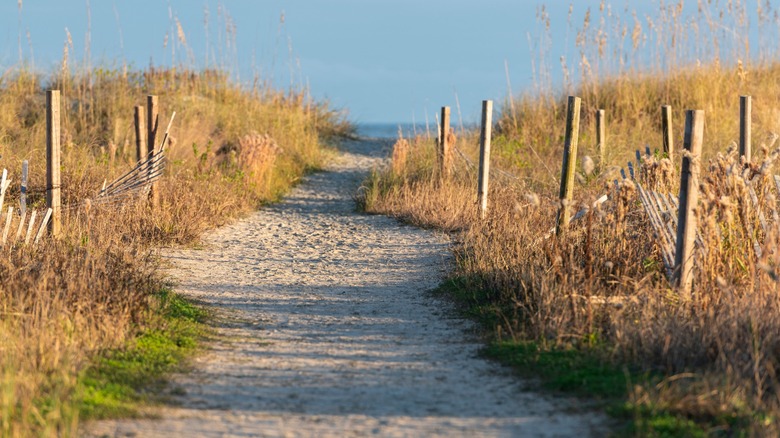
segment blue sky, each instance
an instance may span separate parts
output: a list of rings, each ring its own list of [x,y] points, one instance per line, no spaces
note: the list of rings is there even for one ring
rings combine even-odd
[[[349,110],[350,119],[357,122],[421,122],[432,120],[440,105],[459,105],[464,123],[478,120],[481,99],[503,100],[507,94],[506,62],[514,93],[531,89],[543,55],[557,82],[561,78],[559,57],[565,54],[568,64],[576,69],[578,57],[574,32],[567,23],[569,2],[547,1],[552,25],[549,42],[539,45],[545,29],[536,16],[540,2],[517,0],[224,0],[220,2],[209,0],[23,0],[20,15],[17,1],[7,0],[0,5],[0,67],[4,70],[19,63],[20,35],[22,57],[40,71],[50,71],[61,62],[67,27],[72,36],[71,60],[84,63],[88,28],[91,64],[145,66],[151,63],[165,65],[194,62],[199,67],[217,62],[245,82],[257,75],[279,87],[308,86],[315,98],[327,99],[335,106]],[[599,0],[577,0],[573,6],[572,23],[580,23],[588,7],[597,12]],[[631,8],[638,8],[640,19],[658,9],[658,1],[631,2]],[[187,47],[177,40],[177,19],[186,37]],[[235,26],[235,40],[225,35],[226,23]],[[614,1],[616,11],[625,8],[627,1]]]

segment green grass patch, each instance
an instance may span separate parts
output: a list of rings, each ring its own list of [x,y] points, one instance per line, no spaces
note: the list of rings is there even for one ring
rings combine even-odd
[[[493,340],[485,350],[486,356],[510,366],[522,376],[539,379],[543,387],[549,390],[575,395],[589,399],[595,402],[593,406],[603,409],[620,423],[614,433],[619,436],[699,437],[708,435],[707,431],[712,425],[707,422],[698,422],[660,408],[631,404],[629,394],[634,385],[655,385],[662,377],[631,370],[603,360],[597,352],[585,349],[542,346],[538,342],[517,340],[505,341]]]
[[[523,374],[541,378],[543,384],[546,388],[558,391],[568,392],[604,400],[613,400],[626,397],[629,379],[647,381],[647,376],[632,375],[628,370],[622,370],[616,366],[605,362],[592,355],[577,349],[563,349],[541,348],[538,343],[529,341],[494,341],[484,350],[487,356],[509,365]]]
[[[166,384],[166,375],[181,368],[183,361],[194,352],[207,330],[203,323],[208,315],[204,310],[166,288],[152,296],[151,314],[144,327],[139,329],[138,335],[131,340],[122,348],[105,352],[99,356],[89,368],[81,375],[78,388],[80,418],[85,419],[95,419],[138,416],[140,406],[161,400],[160,393]]]
[[[493,298],[491,293],[483,288],[473,287],[477,280],[464,277],[451,277],[443,281],[433,292],[437,297],[452,299],[457,306],[462,315],[476,321],[488,331],[494,329],[502,323],[501,314],[505,309],[502,309]]]
[[[538,380],[543,388],[560,393],[571,394],[594,401],[593,407],[603,409],[616,420],[617,426],[615,436],[689,437],[709,436],[712,430],[731,431],[726,436],[733,436],[734,426],[738,429],[739,419],[731,418],[690,419],[660,407],[632,404],[630,394],[635,385],[653,386],[663,379],[661,375],[643,372],[605,360],[600,341],[592,339],[583,339],[579,346],[573,344],[563,347],[522,338],[509,340],[499,339],[495,329],[505,320],[500,316],[511,309],[502,309],[493,292],[479,287],[479,278],[452,277],[446,280],[433,292],[437,295],[450,298],[457,304],[462,314],[478,322],[483,328],[488,337],[488,346],[483,350],[486,356],[510,367],[521,376]]]

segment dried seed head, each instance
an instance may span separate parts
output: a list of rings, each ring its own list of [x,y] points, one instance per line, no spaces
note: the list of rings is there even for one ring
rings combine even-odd
[[[737,205],[733,203],[733,202],[729,196],[724,195],[719,198],[717,202],[721,208],[727,209],[728,208],[734,207]]]
[[[582,168],[583,172],[586,176],[590,176],[593,172],[595,168],[595,165],[591,157],[587,155],[583,157],[582,162]]]
[[[719,288],[724,291],[728,291],[728,284],[726,280],[722,277],[719,275],[717,276],[716,277],[716,283]]]
[[[525,195],[526,200],[528,201],[530,205],[534,207],[538,207],[540,205],[540,201],[539,196],[535,193],[532,192]]]
[[[767,136],[768,148],[773,148],[778,139],[779,135],[773,132],[770,132]]]

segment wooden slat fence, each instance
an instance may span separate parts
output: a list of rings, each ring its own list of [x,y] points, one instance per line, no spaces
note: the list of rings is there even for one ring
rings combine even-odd
[[[0,248],[6,249],[14,247],[21,242],[22,246],[35,245],[48,235],[54,236],[58,235],[61,211],[73,210],[95,203],[110,205],[126,202],[132,196],[149,193],[151,187],[164,173],[166,162],[166,146],[176,113],[174,111],[158,147],[150,142],[148,155],[139,159],[134,167],[110,183],[104,183],[95,200],[88,200],[65,206],[60,205],[60,173],[59,157],[60,153],[59,130],[59,90],[48,90],[47,95],[47,186],[46,209],[30,209],[27,204],[28,188],[29,164],[26,160],[22,162],[18,212],[12,205],[4,212],[6,195],[11,184],[7,169],[3,169],[0,179],[0,224],[2,228],[0,235]],[[143,131],[144,122],[140,111],[136,107],[136,135]],[[41,217],[40,223],[35,221]]]
[[[646,215],[659,248],[666,275],[682,296],[691,296],[694,266],[717,247],[708,249],[706,243],[723,242],[725,232],[718,226],[701,228],[697,222],[700,211],[706,204],[698,202],[700,188],[721,193],[715,205],[726,209],[729,197],[738,198],[740,209],[741,236],[749,239],[757,260],[765,258],[762,240],[774,232],[780,232],[780,208],[766,201],[772,199],[780,200],[780,176],[772,175],[775,193],[769,193],[761,176],[769,175],[774,162],[780,158],[780,148],[766,155],[761,163],[754,162],[751,150],[751,96],[740,96],[740,141],[725,156],[718,154],[718,161],[710,161],[710,166],[719,166],[720,176],[699,185],[704,126],[704,112],[700,110],[686,110],[682,149],[676,152],[673,133],[672,106],[665,105],[660,108],[662,150],[652,153],[648,145],[643,152],[636,151],[636,161],[619,170],[623,179],[635,188],[637,202]],[[505,183],[525,187],[525,179],[490,165],[489,158],[489,117],[483,117],[480,162],[479,166],[455,145],[445,141],[438,141],[438,175],[451,175],[450,166],[459,166],[457,173],[472,174],[480,170],[477,193],[479,214],[482,219],[488,215],[486,183],[489,177],[498,177]],[[568,239],[564,232],[569,223],[586,215],[590,208],[583,209],[572,216],[569,210],[573,206],[571,192],[574,184],[577,155],[576,150],[579,125],[579,99],[570,95],[567,115],[559,199],[561,203],[556,226],[538,240],[547,239],[556,233],[559,238]],[[604,174],[607,170],[606,110],[598,109],[595,114],[596,134],[596,150],[599,156],[598,169]],[[675,159],[681,160],[679,194],[669,193],[676,172]],[[591,206],[595,209],[610,199],[604,194]],[[773,134],[769,146],[762,145],[762,150],[771,150],[779,136]],[[582,164],[586,176],[594,166],[591,160]],[[702,235],[702,228],[717,235],[706,240]],[[451,152],[460,160],[444,160]],[[445,122],[448,108],[443,107],[442,117]],[[440,130],[441,139],[446,131],[446,122]],[[622,190],[622,185],[615,179],[616,190]],[[780,281],[780,276],[773,272],[772,277]],[[764,210],[772,212],[770,218]],[[739,155],[735,157],[738,145]]]
[[[169,133],[176,114],[174,111],[167,127],[160,146],[151,151],[132,168],[127,172],[108,184],[104,183],[104,187],[100,191],[98,196],[95,202],[108,202],[113,201],[119,198],[125,198],[140,193],[147,193],[155,182],[163,175],[165,169],[166,161],[165,146],[169,137]]]
[[[3,211],[7,192],[12,182],[11,178],[9,178],[7,169],[3,169],[0,179],[0,224],[3,224],[2,232],[0,242],[0,247],[5,249],[12,246],[20,240],[25,229],[26,229],[23,241],[24,245],[29,245],[31,241],[33,245],[38,244],[43,237],[47,234],[46,231],[52,216],[53,210],[51,207],[40,210],[33,210],[28,222],[27,219],[28,207],[26,194],[28,162],[25,160],[22,165],[22,170],[21,192],[19,210],[19,215],[14,215],[14,206],[9,206],[5,212]],[[36,219],[42,215],[43,219],[40,223],[36,223]],[[9,238],[15,226],[16,231],[10,241]]]

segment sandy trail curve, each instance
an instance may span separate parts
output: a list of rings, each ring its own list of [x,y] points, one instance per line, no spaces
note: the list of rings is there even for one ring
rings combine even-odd
[[[195,363],[192,373],[175,377],[175,406],[158,410],[160,419],[98,422],[87,425],[89,436],[189,437],[218,436],[576,436],[602,435],[605,419],[598,413],[572,411],[573,401],[545,396],[524,389],[525,384],[498,365],[480,358],[473,323],[456,317],[451,306],[427,292],[438,285],[451,263],[446,236],[400,224],[391,218],[357,214],[351,197],[368,170],[386,157],[387,145],[379,141],[356,141],[343,144],[343,152],[322,172],[307,177],[286,199],[205,237],[206,249],[173,251],[166,254],[175,266],[170,275],[178,282],[178,291],[217,309],[220,338]]]

